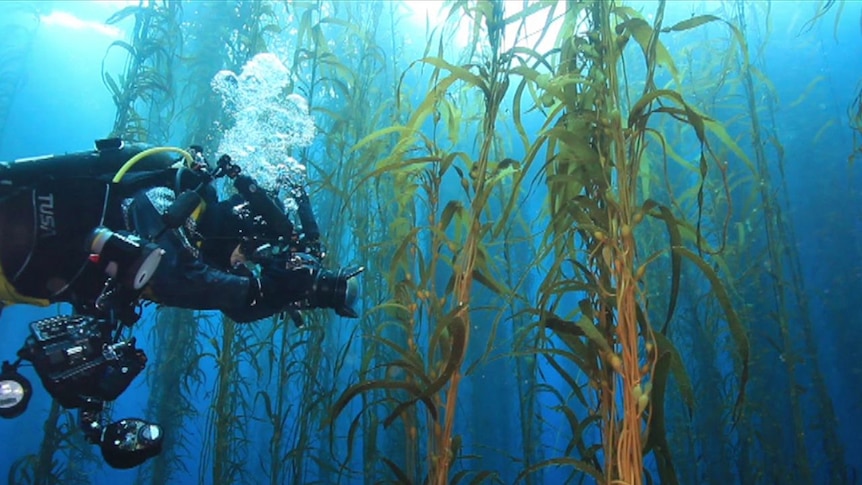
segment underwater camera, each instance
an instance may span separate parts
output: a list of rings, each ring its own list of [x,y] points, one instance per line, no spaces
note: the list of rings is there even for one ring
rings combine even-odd
[[[366,269],[361,266],[353,266],[331,270],[324,268],[320,262],[314,256],[304,253],[280,252],[273,256],[267,256],[268,261],[263,264],[273,264],[277,267],[284,269],[303,294],[288,308],[294,310],[300,310],[312,308],[333,308],[339,316],[351,318],[358,318],[358,313],[354,307],[360,295],[360,284],[357,276]],[[265,252],[266,245],[259,248],[258,253]],[[292,298],[290,294],[286,297]]]
[[[143,351],[135,348],[135,339],[115,342],[111,335],[113,326],[106,320],[88,316],[70,315],[53,317],[32,322],[30,326],[31,334],[18,354],[20,358],[32,363],[45,388],[63,407],[70,409],[84,406],[94,398],[103,401],[115,400],[125,390],[146,365],[147,358]],[[26,407],[31,391],[29,382],[16,371],[17,364],[5,362],[0,377],[0,417],[11,418],[21,414]]]
[[[317,271],[313,291],[313,297],[314,305],[323,308],[333,308],[339,316],[351,318],[358,318],[358,312],[353,308],[360,294],[359,282],[356,277],[366,268],[359,266],[341,268],[336,271],[321,269]]]

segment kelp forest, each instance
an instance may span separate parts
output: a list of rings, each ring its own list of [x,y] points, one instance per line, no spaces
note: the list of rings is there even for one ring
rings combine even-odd
[[[148,306],[133,331],[148,351],[148,368],[112,407],[161,424],[165,434],[163,452],[131,471],[112,472],[79,433],[76,414],[37,392],[28,414],[2,424],[2,435],[38,434],[38,447],[6,447],[9,484],[97,483],[308,484],[538,484],[859,483],[859,439],[852,430],[862,404],[858,350],[862,337],[852,305],[862,272],[857,158],[862,154],[862,75],[858,69],[860,4],[839,0],[794,3],[763,1],[678,2],[450,0],[417,15],[411,1],[202,1],[150,0],[119,5],[102,23],[124,32],[103,52],[97,95],[109,103],[114,122],[92,138],[111,136],[163,146],[203,146],[211,160],[217,159],[242,107],[219,96],[213,79],[222,70],[254,84],[262,80],[239,74],[263,56],[281,62],[286,81],[275,98],[301,97],[315,128],[313,139],[289,138],[283,153],[300,161],[331,265],[363,264],[361,318],[349,321],[327,310],[305,311],[302,327],[282,315],[242,325],[217,312]],[[32,40],[45,26],[43,2],[7,2],[0,48],[0,135],[7,140],[20,128],[10,122],[33,66]],[[840,41],[846,54],[830,63],[856,66],[855,78],[835,84],[821,65],[799,67],[802,83],[783,84],[783,70]],[[262,114],[256,140],[274,139]],[[816,230],[797,226],[805,220],[819,220]],[[3,314],[3,335],[13,323]]]

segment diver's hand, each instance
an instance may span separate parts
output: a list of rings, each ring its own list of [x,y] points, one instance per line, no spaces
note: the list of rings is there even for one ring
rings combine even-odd
[[[272,308],[283,308],[293,304],[299,303],[299,307],[307,306],[307,302],[313,290],[316,272],[319,267],[318,261],[307,255],[294,255],[290,260],[280,258],[267,262],[261,267],[258,292],[258,301]]]
[[[304,253],[310,254],[318,260],[322,262],[326,256],[326,252],[325,248],[322,243],[319,239],[309,239],[302,238],[300,241],[300,246]]]

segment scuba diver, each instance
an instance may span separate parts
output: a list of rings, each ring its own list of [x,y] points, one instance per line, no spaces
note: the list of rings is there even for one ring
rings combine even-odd
[[[131,417],[109,424],[103,414],[106,404],[117,398],[146,365],[146,354],[135,346],[135,338],[122,335],[140,319],[142,301],[183,308],[220,311],[237,322],[249,322],[281,313],[289,315],[295,324],[302,325],[301,309],[331,308],[343,317],[358,318],[354,305],[358,297],[357,275],[365,269],[359,266],[328,270],[322,264],[325,255],[310,202],[302,186],[292,186],[300,227],[295,226],[281,204],[225,154],[212,168],[199,146],[187,150],[126,143],[118,139],[98,140],[93,151],[0,163],[0,301],[4,305],[21,303],[44,306],[58,301],[72,304],[75,313],[31,322],[29,334],[15,362],[4,361],[0,373],[0,417],[13,418],[24,412],[33,389],[17,369],[23,361],[30,361],[47,391],[65,408],[79,410],[79,424],[88,440],[99,446],[107,463],[116,468],[133,468],[161,451],[163,433],[160,426]],[[211,182],[224,176],[231,180],[237,194],[220,201]]]

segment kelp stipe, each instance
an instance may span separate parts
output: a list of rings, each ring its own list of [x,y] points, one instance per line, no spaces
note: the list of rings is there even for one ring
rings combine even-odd
[[[362,136],[388,122],[393,116],[394,101],[377,83],[381,77],[392,79],[392,61],[377,39],[395,42],[393,26],[397,21],[397,4],[386,3],[312,2],[295,10],[298,42],[291,71],[297,73],[294,89],[308,100],[319,131],[328,140],[321,150],[304,149],[298,152],[300,159],[309,166],[309,183],[318,219],[326,222],[322,227],[330,261],[362,261],[374,272],[388,263],[381,262],[374,243],[387,237],[383,230],[388,219],[380,202],[388,186],[360,187],[358,183],[387,149],[385,143],[372,144],[355,151],[353,147]],[[370,482],[382,476],[381,454],[400,462],[402,455],[411,456],[409,441],[397,439],[382,440],[378,432],[379,420],[372,413],[360,413],[351,423],[345,439],[330,429],[317,429],[345,385],[347,372],[365,375],[378,357],[372,345],[362,344],[363,339],[375,332],[374,320],[365,314],[357,326],[352,321],[347,328],[338,328],[343,322],[324,313],[317,319],[322,325],[308,350],[322,370],[304,378],[317,389],[301,405],[307,406],[310,419],[301,424],[305,442],[319,442],[316,448],[292,456],[297,468],[325,467],[321,464],[335,460],[335,466],[319,476],[320,480],[341,481],[360,475]],[[363,277],[365,308],[386,297],[380,278]],[[360,453],[354,451],[357,440],[363,444]],[[350,361],[357,362],[358,369],[346,366]]]
[[[391,205],[396,214],[388,226],[389,241],[380,244],[381,255],[388,255],[389,264],[383,275],[393,294],[390,299],[372,309],[370,314],[389,318],[379,328],[387,332],[371,336],[380,352],[392,356],[383,362],[385,374],[379,377],[370,376],[347,389],[333,407],[333,421],[355,397],[384,394],[382,422],[385,429],[399,422],[411,444],[424,437],[424,462],[411,461],[409,453],[403,465],[384,457],[385,466],[398,481],[409,483],[445,483],[464,479],[497,480],[493,470],[454,470],[465,455],[462,449],[463,436],[455,434],[455,411],[458,405],[459,384],[467,371],[461,368],[466,355],[471,325],[470,308],[481,309],[472,289],[473,280],[501,295],[509,291],[490,274],[493,263],[484,240],[490,234],[489,201],[497,186],[517,171],[517,163],[492,163],[498,113],[508,87],[507,58],[500,51],[500,30],[502,26],[502,2],[490,2],[477,6],[467,2],[454,2],[449,9],[449,23],[463,17],[468,19],[477,35],[488,35],[490,52],[482,63],[457,65],[444,59],[445,34],[431,39],[425,53],[433,50],[437,53],[414,63],[401,77],[398,89],[400,103],[407,104],[409,85],[403,81],[423,67],[431,70],[430,88],[403,122],[368,135],[357,143],[356,150],[379,143],[396,133],[399,137],[393,153],[377,163],[361,182],[394,184],[397,194]],[[456,93],[459,86],[480,98],[476,119],[478,154],[474,157],[454,146],[458,142],[463,98]],[[372,412],[376,401],[365,399],[362,412]],[[447,190],[447,179],[455,183],[456,190]],[[422,127],[428,122],[432,128],[429,134]],[[495,218],[493,225],[507,223]]]
[[[83,436],[78,432],[74,412],[64,410],[56,401],[52,401],[48,415],[43,427],[44,435],[37,453],[24,455],[14,461],[8,472],[8,483],[19,485],[38,485],[54,483],[67,483],[71,485],[84,485],[90,483],[91,467],[101,459],[89,443],[85,442]]]
[[[391,75],[392,63],[372,33],[384,39],[396,39],[386,33],[398,20],[397,5],[379,3],[369,4],[335,3],[325,10],[320,3],[313,3],[305,10],[298,11],[300,44],[295,57],[293,71],[308,73],[298,77],[296,89],[309,99],[311,110],[317,114],[318,126],[328,139],[323,157],[317,157],[310,151],[303,157],[316,171],[310,182],[316,193],[314,200],[321,220],[330,221],[325,229],[327,241],[332,241],[329,259],[341,261],[345,257],[366,261],[370,268],[386,268],[390,263],[375,242],[387,239],[385,231],[390,218],[385,193],[395,193],[387,183],[364,187],[360,183],[387,149],[386,141],[368,144],[358,149],[353,147],[365,133],[375,130],[395,117],[393,101],[375,83],[380,74]],[[418,447],[415,429],[410,439],[410,427],[405,427],[403,436],[384,440],[378,431],[380,419],[372,413],[360,412],[351,422],[346,440],[339,440],[336,435],[328,433],[320,450],[336,455],[339,461],[338,476],[344,478],[360,472],[370,482],[386,472],[389,463],[415,463]],[[382,357],[371,339],[384,325],[374,326],[374,315],[367,312],[346,345],[334,354],[338,356],[328,367],[334,374],[321,384],[330,390],[318,403],[333,404],[342,387],[339,376],[348,357],[358,358],[360,375],[378,371],[376,361]],[[378,302],[387,298],[382,279],[371,277],[364,280],[365,302]],[[346,331],[327,331],[327,347]],[[371,410],[383,395],[363,395]],[[353,453],[358,438],[362,441],[361,455]],[[310,458],[297,455],[297,460]],[[368,343],[360,345],[363,337]],[[389,457],[381,462],[381,455]]]
[[[130,41],[117,40],[112,43],[105,54],[105,58],[117,51],[128,55],[124,72],[116,77],[106,70],[103,59],[102,79],[112,97],[116,110],[114,125],[109,137],[120,137],[140,142],[154,141],[158,143],[171,139],[170,129],[175,112],[175,97],[172,78],[182,41],[182,30],[179,25],[182,9],[181,2],[173,0],[162,1],[125,7],[106,20],[106,24],[115,24],[130,16],[134,16],[135,22]]]
[[[209,346],[204,346],[201,363],[206,363],[211,358],[216,370],[215,379],[211,388],[212,400],[207,412],[206,424],[200,449],[198,478],[201,483],[207,482],[215,485],[237,483],[248,479],[243,453],[243,445],[246,441],[243,435],[247,429],[248,403],[247,394],[243,394],[243,379],[240,374],[239,363],[244,352],[248,352],[248,345],[243,336],[239,325],[227,317],[221,315],[208,319]]]
[[[240,325],[223,315],[213,319],[217,321],[210,327],[209,346],[205,355],[213,359],[216,367],[216,374],[213,386],[213,400],[207,414],[204,445],[201,450],[198,478],[202,481],[211,481],[214,485],[252,481],[253,466],[249,462],[250,449],[247,445],[251,442],[249,434],[255,401],[255,386],[265,371],[257,364],[262,354],[270,346],[259,345],[254,330],[245,325]],[[222,53],[228,68],[237,73],[254,55],[267,51],[266,34],[267,30],[279,31],[271,4],[267,2],[229,2],[218,8],[224,8],[227,16],[220,24],[225,48]],[[253,373],[254,379],[250,379],[248,374]]]
[[[844,453],[837,431],[838,425],[834,412],[834,406],[823,375],[816,345],[818,332],[812,320],[809,297],[802,275],[802,266],[792,219],[785,216],[785,205],[790,202],[785,175],[784,150],[777,130],[775,96],[767,96],[765,106],[758,102],[754,79],[754,67],[746,63],[741,66],[740,74],[745,91],[752,136],[751,142],[757,169],[759,194],[763,220],[761,224],[765,241],[773,307],[777,309],[771,318],[778,327],[778,349],[787,379],[788,403],[792,412],[793,462],[786,465],[787,474],[776,479],[784,481],[816,482],[827,478],[830,483],[846,483],[848,470],[844,458]],[[801,379],[808,379],[813,385],[816,414],[814,418],[808,417],[803,411],[806,405]],[[826,464],[818,466],[822,459],[808,442],[812,421],[820,434]],[[747,29],[746,8],[744,1],[735,1],[735,14],[741,29]],[[769,159],[777,159],[779,177],[776,182],[768,165]],[[812,23],[828,10],[828,5],[820,8]],[[766,150],[769,145],[774,145],[776,156],[770,157]],[[761,328],[761,334],[772,334],[771,329]]]
[[[558,39],[559,51],[550,79],[533,72],[528,78],[544,93],[542,102],[548,110],[545,137],[535,143],[549,146],[546,162],[551,221],[541,251],[556,258],[541,289],[539,303],[540,329],[549,328],[572,352],[561,354],[585,374],[596,395],[591,399],[579,390],[581,386],[572,374],[555,365],[585,407],[595,398],[595,410],[575,421],[569,449],[580,449],[590,426],[599,425],[603,455],[585,449],[581,458],[552,458],[524,472],[563,463],[604,482],[644,483],[644,455],[652,453],[663,483],[676,483],[676,474],[666,440],[665,399],[668,377],[673,374],[689,408],[693,402],[692,390],[679,353],[665,334],[672,329],[683,264],[688,261],[707,279],[724,313],[739,356],[740,387],[734,409],[740,413],[748,374],[748,338],[722,281],[704,258],[716,258],[724,246],[728,215],[716,221],[719,247],[712,248],[702,234],[713,221],[704,217],[704,187],[712,165],[718,167],[718,178],[726,186],[726,176],[708,138],[715,137],[719,146],[733,145],[723,127],[689,104],[677,90],[656,87],[655,72],[660,64],[678,84],[676,64],[661,40],[662,34],[689,30],[721,19],[711,16],[697,16],[670,26],[663,26],[664,2],[658,3],[651,23],[634,10],[608,2],[569,3],[567,22]],[[653,127],[665,114],[690,131],[701,145],[694,221],[665,204],[639,193],[642,175],[655,156],[646,157],[647,138],[658,140],[658,159],[668,155],[664,134]],[[645,290],[650,266],[663,254],[670,255],[670,285],[666,311],[659,317],[660,325],[653,328],[644,309],[651,298]],[[646,63],[642,90],[633,91],[632,70],[623,60],[623,51],[630,42]],[[643,220],[652,217],[664,227],[667,242],[659,244]],[[573,310],[561,304],[565,296],[580,300]]]
[[[164,433],[162,452],[144,465],[140,470],[136,480],[137,484],[151,483],[156,484],[167,483],[177,480],[185,470],[184,461],[191,458],[198,447],[191,441],[187,428],[198,414],[192,399],[206,378],[200,367],[201,345],[197,338],[203,319],[200,314],[190,310],[164,307],[155,313],[155,323],[150,329],[150,338],[153,350],[147,372],[147,379],[150,391],[147,401],[145,417],[160,425]]]

